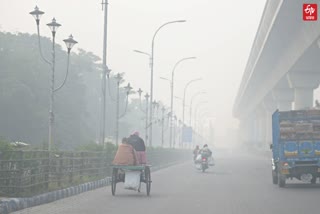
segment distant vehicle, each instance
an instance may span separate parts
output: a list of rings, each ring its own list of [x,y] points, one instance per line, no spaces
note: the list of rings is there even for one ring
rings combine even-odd
[[[273,184],[278,184],[280,188],[286,186],[286,179],[291,178],[291,179],[295,178],[302,181],[315,184],[318,177],[320,177],[320,110],[314,109],[306,110],[287,111],[283,112],[277,111],[272,115],[272,127],[273,141],[270,146],[273,155],[272,162],[272,176]]]
[[[202,157],[201,162],[201,168],[202,172],[206,172],[204,171],[209,168],[208,159],[207,157]]]
[[[23,147],[30,146],[30,144],[22,142],[11,142],[10,145],[17,147]]]
[[[203,172],[209,168],[209,166],[214,166],[214,160],[212,156],[202,155],[203,154],[198,154],[197,159],[196,157],[195,164],[197,169],[202,171]]]

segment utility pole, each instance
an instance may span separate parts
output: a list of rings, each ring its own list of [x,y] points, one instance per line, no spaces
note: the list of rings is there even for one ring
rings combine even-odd
[[[108,0],[102,0],[102,11],[104,8],[104,27],[103,46],[103,63],[102,67],[103,71],[102,80],[102,119],[100,130],[100,144],[104,146],[105,134],[106,112],[106,78],[109,77],[110,71],[107,66],[107,32],[108,4]]]

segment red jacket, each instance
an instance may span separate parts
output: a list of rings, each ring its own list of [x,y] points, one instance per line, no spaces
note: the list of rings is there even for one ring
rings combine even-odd
[[[119,145],[117,152],[113,161],[113,164],[118,165],[136,165],[137,163],[137,159],[135,151],[131,145],[129,144],[123,144]]]

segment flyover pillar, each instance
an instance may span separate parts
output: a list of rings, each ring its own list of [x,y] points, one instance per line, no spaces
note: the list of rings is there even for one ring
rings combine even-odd
[[[303,109],[305,108],[309,108],[313,106],[313,88],[295,88],[294,97],[295,97],[294,106],[295,110]]]
[[[280,111],[288,111],[292,110],[292,104],[294,100],[294,90],[290,88],[277,88],[272,90],[272,94],[273,98],[274,99],[276,104],[276,108]]]
[[[295,71],[293,72],[289,72],[287,76],[289,83],[290,87],[294,89],[294,109],[297,110],[314,107],[313,106],[313,90],[317,88],[318,88],[320,81],[320,72],[299,71]]]
[[[246,116],[248,117],[242,118],[240,120],[240,129],[241,141],[243,142],[240,142],[244,144],[247,146],[251,146],[255,144],[256,140],[257,131],[257,127],[255,119],[251,116]]]
[[[279,110],[280,111],[288,111],[292,110],[292,102],[282,101],[278,101],[277,103],[277,107]]]
[[[261,147],[263,146],[266,139],[266,135],[267,131],[266,132],[267,127],[266,124],[266,120],[267,118],[265,108],[264,110],[263,106],[259,106],[257,110],[256,111],[256,118],[257,122],[256,131],[257,133],[255,142],[257,147]]]
[[[248,119],[241,119],[240,122],[239,127],[240,133],[240,137],[241,143],[246,144],[248,144],[250,140],[249,131],[250,127],[249,129],[249,123]]]
[[[269,93],[264,99],[263,104],[264,110],[265,108],[266,120],[265,119],[266,136],[264,142],[264,146],[267,146],[271,144],[272,140],[272,115],[276,110],[278,108],[278,104],[275,100],[273,93]]]

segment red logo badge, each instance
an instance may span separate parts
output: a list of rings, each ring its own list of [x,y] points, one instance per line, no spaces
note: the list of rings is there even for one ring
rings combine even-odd
[[[306,21],[316,21],[317,19],[317,10],[318,12],[317,4],[303,4],[303,20]]]

